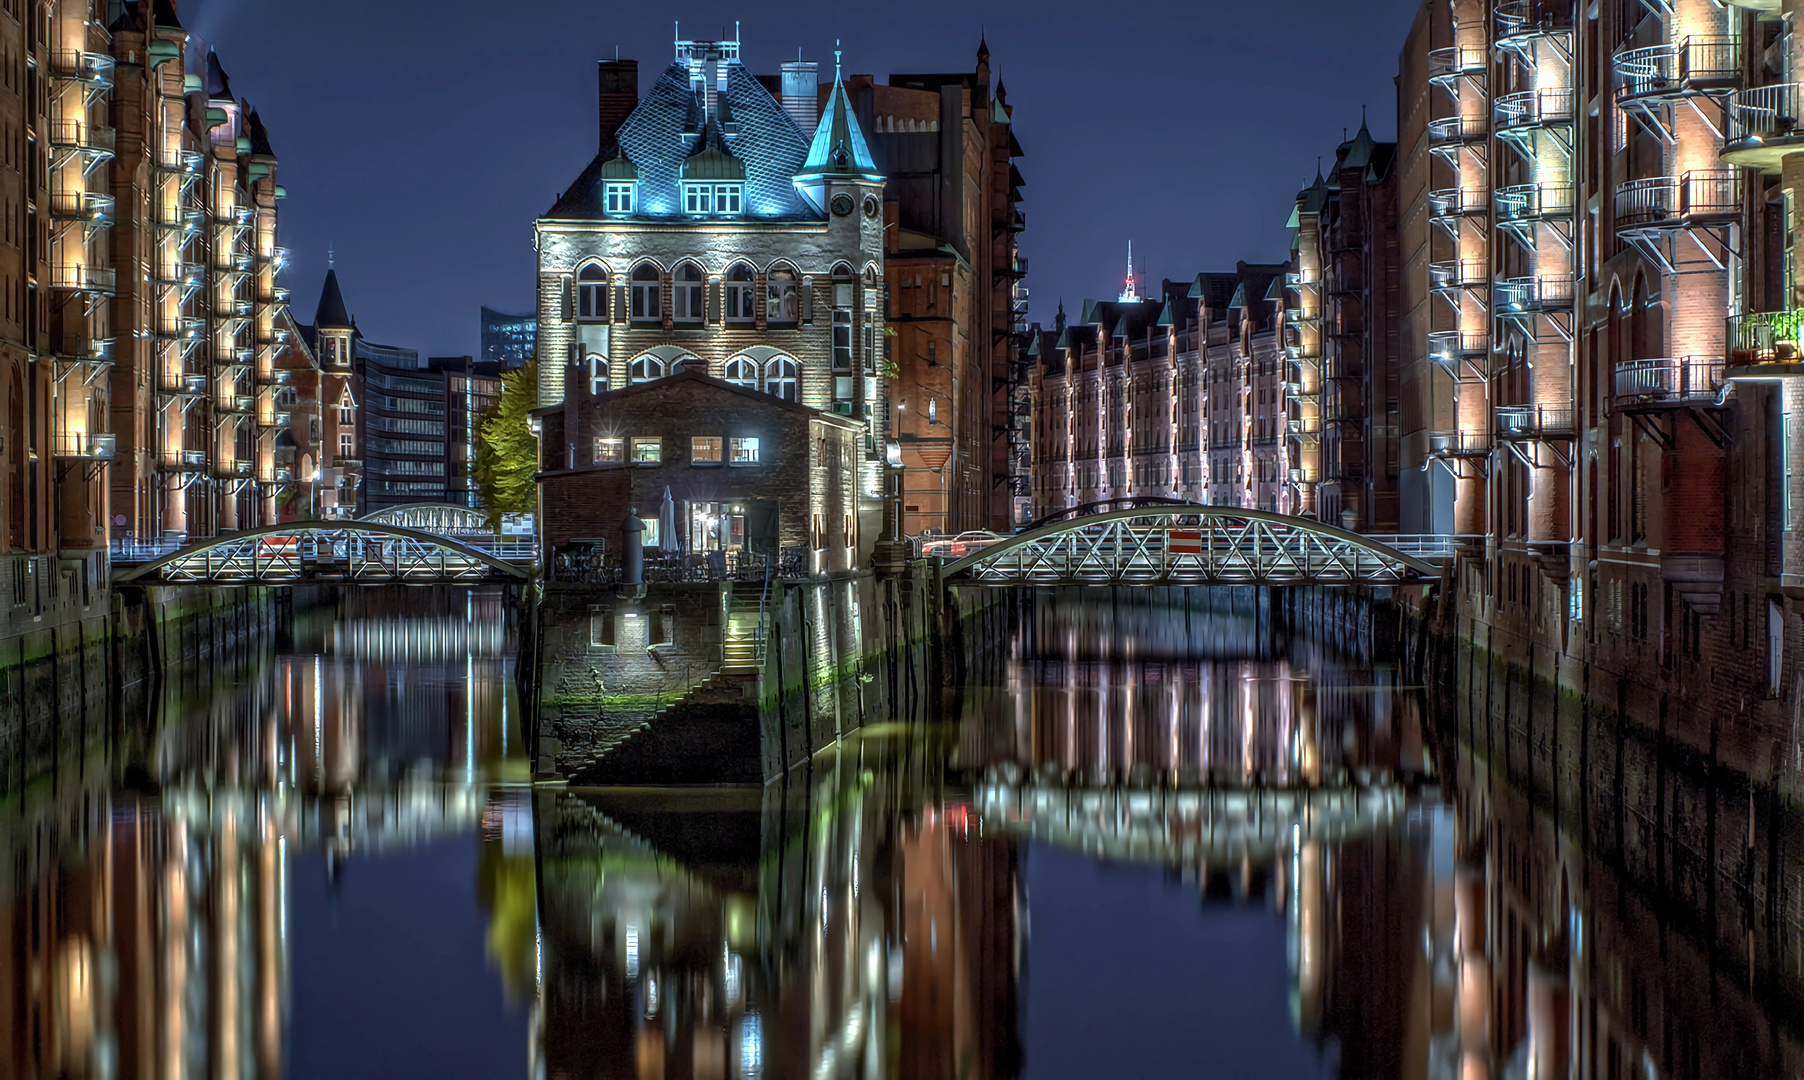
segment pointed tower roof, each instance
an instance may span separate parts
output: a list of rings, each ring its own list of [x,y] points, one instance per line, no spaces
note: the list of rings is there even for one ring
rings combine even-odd
[[[224,101],[235,101],[230,87],[229,78],[224,71],[214,50],[209,48],[206,59],[206,86],[209,100]]]
[[[1376,142],[1370,132],[1362,110],[1362,122],[1361,127],[1349,146],[1342,168],[1349,169],[1366,169],[1371,163]]]
[[[882,180],[864,136],[858,124],[841,76],[840,67],[841,51],[835,49],[836,68],[833,88],[815,132],[804,166],[797,176],[798,181],[834,176],[877,181]]]
[[[314,323],[315,329],[354,329],[354,325],[348,313],[334,269],[328,269]]]

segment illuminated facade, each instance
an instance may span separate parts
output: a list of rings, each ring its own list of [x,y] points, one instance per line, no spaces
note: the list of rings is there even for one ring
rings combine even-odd
[[[812,63],[784,63],[777,96],[741,65],[738,41],[678,41],[675,61],[656,79],[646,100],[638,100],[636,61],[601,63],[600,153],[536,225],[539,279],[540,404],[553,406],[578,389],[566,381],[573,366],[590,393],[655,380],[696,359],[719,379],[853,419],[863,429],[862,486],[867,497],[881,495],[888,407],[884,376],[884,181],[838,71],[822,101]]]
[[[1291,465],[1284,439],[1283,357],[1279,335],[1283,265],[1240,264],[1234,273],[1203,273],[1190,283],[1163,282],[1158,297],[1141,298],[1130,267],[1126,287],[1117,301],[1085,301],[1080,318],[1067,324],[1062,307],[1051,333],[1034,330],[1026,347],[1034,372],[1031,382],[1035,514],[1133,496],[1159,496],[1288,512],[1291,501],[1285,479]]]

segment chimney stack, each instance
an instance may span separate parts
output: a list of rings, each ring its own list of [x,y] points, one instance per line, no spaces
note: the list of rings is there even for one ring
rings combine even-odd
[[[598,108],[600,135],[600,145],[605,146],[612,141],[620,127],[638,104],[638,68],[636,60],[598,61]]]
[[[812,137],[818,121],[818,66],[816,62],[798,60],[781,64],[782,94],[782,106],[794,121],[805,139]]]

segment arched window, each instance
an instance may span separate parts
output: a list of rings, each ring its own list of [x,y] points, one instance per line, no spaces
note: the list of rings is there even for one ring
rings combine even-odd
[[[754,277],[751,267],[743,263],[737,263],[727,272],[725,286],[725,320],[728,324],[745,325],[755,321],[755,294]]]
[[[607,392],[610,388],[610,369],[607,359],[598,354],[590,354],[587,358],[592,395]]]
[[[661,276],[657,266],[650,263],[642,263],[633,270],[631,290],[631,319],[637,322],[655,322],[661,320]]]
[[[634,384],[652,381],[664,377],[666,372],[665,362],[655,355],[647,354],[634,360],[629,369],[629,382]]]
[[[692,262],[685,262],[679,266],[673,276],[673,318],[675,322],[692,324],[702,322],[704,315],[704,276],[700,268]]]
[[[757,362],[746,356],[732,358],[727,364],[725,370],[725,382],[755,390],[759,387],[759,374]]]
[[[794,402],[799,401],[799,371],[797,363],[792,357],[779,355],[771,358],[766,362],[764,372],[764,386],[767,393],[782,399]]]
[[[607,273],[601,265],[592,263],[583,267],[577,277],[578,319],[594,321],[605,320],[608,314],[607,291]]]
[[[799,298],[796,275],[789,268],[773,268],[767,276],[766,320],[769,324],[794,325],[799,321]]]

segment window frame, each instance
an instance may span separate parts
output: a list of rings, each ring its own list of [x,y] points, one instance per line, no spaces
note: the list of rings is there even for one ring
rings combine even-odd
[[[764,463],[761,457],[761,441],[759,436],[751,435],[749,436],[730,436],[727,441],[727,464],[734,467],[758,466]],[[741,456],[745,450],[749,450],[749,456]]]
[[[738,263],[729,269],[723,283],[723,322],[729,325],[746,326],[755,324],[757,313],[756,302],[757,298],[756,275],[752,268],[743,263]],[[743,273],[744,277],[734,276]]]
[[[597,465],[624,465],[626,458],[626,442],[623,436],[595,436],[592,448],[592,462]]]
[[[669,365],[661,357],[648,353],[635,358],[629,366],[628,385],[637,385],[665,378],[669,373]],[[656,374],[649,374],[655,368]],[[642,368],[647,374],[641,375]]]
[[[695,326],[705,323],[707,274],[700,266],[692,261],[684,261],[672,272],[672,323],[687,326]],[[696,275],[692,278],[683,276],[691,271]]]
[[[764,392],[782,400],[800,403],[801,371],[799,362],[793,357],[783,354],[777,354],[766,360],[762,374]]]
[[[784,328],[799,326],[801,313],[801,284],[800,275],[790,268],[785,266],[773,268],[766,273],[765,304],[766,325]],[[788,314],[784,313],[784,299],[788,299]]]
[[[684,213],[691,216],[713,216],[712,204],[714,186],[713,182],[685,181],[682,185],[682,194]]]
[[[726,441],[724,437],[719,435],[692,435],[690,462],[695,467],[719,467],[725,463]],[[703,456],[707,448],[701,445],[705,442],[712,442],[712,456]]]
[[[578,322],[602,322],[607,320],[609,303],[607,272],[598,264],[591,263],[580,270],[576,280],[577,303],[576,316]],[[589,276],[596,273],[600,276]]]
[[[741,355],[730,358],[723,370],[723,382],[753,390],[759,390],[761,386],[761,370],[757,361],[746,355]],[[743,377],[743,373],[750,371],[750,380]]]
[[[662,436],[631,436],[628,441],[628,461],[635,467],[662,466]],[[652,450],[652,457],[641,457],[641,450],[648,447]]]
[[[743,211],[743,200],[744,184],[740,182],[715,183],[713,187],[714,215],[738,217]]]
[[[653,263],[643,263],[635,268],[629,281],[630,304],[629,309],[629,321],[638,324],[656,324],[662,322],[662,273]],[[650,277],[641,276],[647,271],[651,273]]]
[[[609,214],[622,214],[629,215],[635,212],[636,200],[636,181],[605,181],[604,186],[604,202],[605,212]]]

